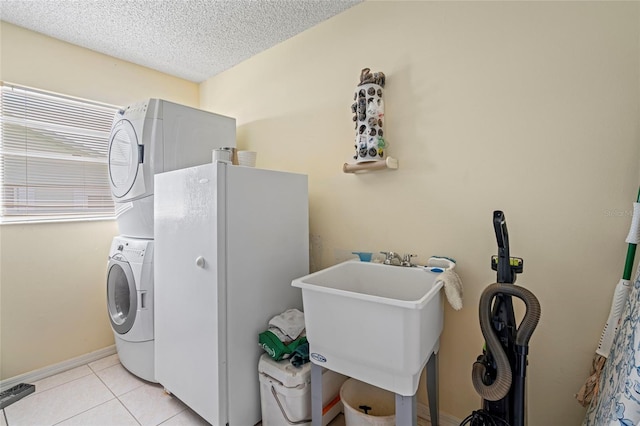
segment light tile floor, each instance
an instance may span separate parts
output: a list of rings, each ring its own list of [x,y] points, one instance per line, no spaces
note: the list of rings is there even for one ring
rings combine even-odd
[[[209,424],[178,399],[165,393],[162,385],[150,383],[140,379],[127,371],[121,364],[117,355],[112,355],[96,361],[41,380],[33,383],[36,387],[36,392],[28,396],[0,411],[0,426],[136,426],[204,426]],[[344,416],[340,413],[328,426],[345,426]],[[418,426],[430,425],[427,421],[418,418]]]
[[[99,360],[35,382],[36,392],[5,408],[0,414],[0,426],[50,426],[54,425],[75,426],[153,426],[157,425],[170,426],[198,426],[209,424],[176,398],[165,393],[162,386],[144,381],[129,373],[120,363],[117,354]]]

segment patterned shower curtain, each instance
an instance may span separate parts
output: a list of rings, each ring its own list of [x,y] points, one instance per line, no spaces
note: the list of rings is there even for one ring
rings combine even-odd
[[[635,426],[640,425],[640,285],[640,266],[621,317],[619,328],[614,339],[613,346],[600,376],[600,387],[597,397],[591,402],[582,426]]]

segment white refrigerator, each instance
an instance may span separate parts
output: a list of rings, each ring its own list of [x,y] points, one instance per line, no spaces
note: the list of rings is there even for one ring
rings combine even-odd
[[[249,426],[259,422],[261,415],[257,366],[262,349],[258,347],[258,334],[266,329],[269,319],[290,308],[302,309],[301,290],[290,286],[292,280],[308,273],[309,250],[308,239],[308,176],[220,163],[204,165],[155,175],[155,301],[156,379],[170,392],[215,426]]]

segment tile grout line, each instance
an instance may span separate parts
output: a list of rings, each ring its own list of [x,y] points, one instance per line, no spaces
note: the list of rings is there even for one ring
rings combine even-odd
[[[90,407],[85,410],[75,414],[67,418],[53,424],[52,426],[54,426],[71,419],[77,416],[85,413],[95,408],[105,404],[117,398],[110,389],[101,379],[89,365],[85,363],[91,372],[91,373],[74,380],[64,383],[65,384],[84,378],[93,374],[114,396],[114,398],[92,407]],[[46,392],[57,387],[62,385],[59,385],[49,389],[42,392]]]
[[[75,414],[69,417],[52,424],[52,426],[57,425],[63,422],[85,413],[88,411],[112,401],[117,400],[120,405],[129,413],[139,426],[141,424],[138,420],[127,408],[107,384],[98,376],[97,371],[101,371],[112,366],[108,366],[99,370],[94,370],[88,363],[83,365],[88,367],[89,373],[61,383],[39,392],[29,395],[24,399],[37,395],[44,394],[62,386],[67,385],[76,381],[81,380],[93,375],[102,383],[113,396],[113,398]],[[2,414],[7,426],[9,426],[9,422],[6,410],[2,409]],[[58,374],[65,373],[63,372]],[[78,366],[77,368],[82,366]]]
[[[120,398],[116,396],[116,398],[118,402],[132,417],[139,425],[143,425],[142,424],[138,419],[128,408],[120,399]],[[129,391],[122,395],[125,395],[132,391]]]
[[[58,425],[73,418],[85,413],[96,408],[108,403],[118,398],[113,398],[115,399],[108,400],[102,403],[95,406],[89,408],[79,413],[75,414],[72,416],[55,423],[52,426]]]
[[[76,381],[81,380],[93,374],[99,379],[95,373],[90,369],[91,373],[87,374],[57,385],[39,392],[35,393],[35,392],[16,402],[18,403],[36,395],[41,395],[53,390],[59,387]],[[9,426],[8,418],[6,413],[6,409],[2,409],[3,413],[7,426]],[[79,413],[61,421],[65,421],[82,413]],[[52,425],[60,423],[61,422],[57,422]],[[94,408],[96,407],[91,407]]]
[[[128,408],[122,401],[120,397],[128,394],[139,389],[140,388],[145,386],[149,386],[151,384],[144,381],[142,385],[133,389],[129,390],[121,395],[116,395],[106,383],[102,379],[97,373],[97,371],[102,371],[112,367],[116,365],[122,365],[120,361],[118,363],[101,369],[96,371],[89,367],[99,379],[115,397],[118,402],[133,418],[139,425],[142,425],[140,421]],[[163,423],[187,410],[187,407],[185,403],[185,408],[179,412],[172,416],[166,419],[157,424],[159,425]]]
[[[133,413],[132,413],[120,399],[120,396],[128,395],[128,394],[137,390],[145,386],[152,386],[152,384],[145,382],[142,386],[130,390],[126,392],[121,395],[116,397],[120,403],[132,416],[141,426],[142,424]],[[184,407],[182,410],[166,419],[162,420],[161,422],[156,424],[155,426],[159,426],[172,418],[177,416],[182,413],[188,410],[190,408],[186,404],[172,394],[167,392],[170,397],[179,401]],[[156,384],[160,385],[159,383]]]
[[[100,376],[99,376],[94,372],[96,376],[114,396],[115,398],[118,402],[132,417],[139,425],[141,425],[140,421],[137,418],[126,406],[120,399],[118,395],[116,395],[108,385],[104,382]],[[122,394],[124,395],[136,389],[134,389]],[[101,371],[105,369],[107,368],[100,370]],[[144,384],[141,386],[140,387],[144,386]]]
[[[159,426],[165,423],[171,419],[177,416],[190,409],[184,402],[171,393],[166,391],[166,388],[163,387],[163,391],[173,399],[175,399],[181,403],[184,407],[182,410],[157,424],[156,426]]]
[[[187,409],[183,410],[157,424],[156,426],[160,426],[165,423],[183,413]]]
[[[182,410],[166,419],[162,420],[161,422],[156,424],[155,426],[159,426],[165,423],[171,419],[188,410],[190,408],[179,399],[171,394],[169,394],[171,397],[176,399],[181,402],[184,407]],[[132,413],[120,399],[120,397],[116,397],[120,403],[132,416],[138,424],[142,425],[135,415]],[[126,395],[137,390],[141,387],[150,386],[150,383],[146,383],[141,386],[132,390],[128,391],[120,396]]]
[[[90,374],[80,377],[82,378],[86,377],[92,374],[104,385],[113,396],[113,398],[95,406],[89,408],[68,418],[56,423],[52,426],[56,425],[80,415],[105,404],[115,400],[127,411],[138,425],[141,425],[140,421],[136,418],[134,414],[125,406],[119,398],[113,391],[102,379],[93,368],[86,364],[89,368],[91,372]],[[110,367],[107,367],[96,371],[101,371]]]
[[[71,380],[63,382],[44,390],[39,392],[34,392],[32,395],[40,394],[67,384],[74,381],[84,378],[93,374],[93,369],[92,371],[89,367],[89,373],[82,376],[77,377]],[[59,374],[63,374],[64,372],[63,373],[59,373],[53,376],[49,376],[52,377],[56,376]],[[71,370],[66,370],[69,371]]]
[[[98,371],[102,371],[119,364],[121,365],[121,363],[118,359],[118,362],[115,363],[110,365],[105,366],[98,370],[95,370],[90,364],[92,363],[86,364],[89,368],[92,371],[97,374]],[[97,360],[93,362],[92,362],[93,364],[101,360]]]
[[[67,385],[76,381],[88,378],[92,375],[99,380],[102,385],[106,387],[108,391],[112,394],[113,398],[96,405],[88,408],[67,418],[61,420],[51,424],[51,426],[55,426],[103,405],[116,400],[134,420],[138,425],[142,425],[141,421],[130,411],[120,398],[120,397],[128,394],[140,388],[149,385],[145,383],[134,389],[132,389],[119,396],[115,394],[115,393],[101,377],[97,373],[121,363],[119,361],[118,363],[96,370],[89,365],[89,363],[83,365],[88,366],[88,373],[79,377],[63,382],[37,393],[38,394],[45,394],[49,391],[56,389],[64,385]],[[156,424],[156,426],[163,424],[188,410],[189,408],[186,404],[182,403],[184,405],[182,410],[167,418]],[[2,415],[7,426],[9,426],[8,416],[7,415],[6,410],[2,410]],[[181,402],[179,399],[172,395],[170,396]]]
[[[105,386],[114,397],[116,399],[118,399],[118,397],[113,391],[104,381],[101,377],[94,372],[93,374],[97,377],[100,382]]]

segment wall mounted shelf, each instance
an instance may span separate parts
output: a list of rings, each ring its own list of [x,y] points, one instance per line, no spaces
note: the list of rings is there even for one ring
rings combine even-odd
[[[398,169],[398,160],[392,157],[388,157],[384,160],[381,160],[369,162],[355,163],[354,164],[348,163],[344,163],[343,168],[343,173],[361,173],[378,170],[391,169]]]

